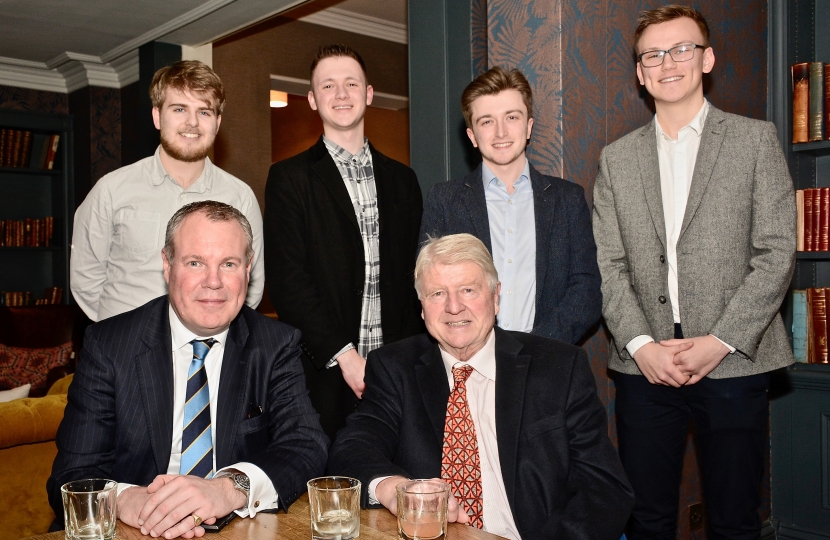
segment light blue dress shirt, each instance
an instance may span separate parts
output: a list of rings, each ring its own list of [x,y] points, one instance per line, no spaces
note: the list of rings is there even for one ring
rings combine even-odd
[[[533,193],[528,163],[526,159],[524,169],[514,184],[514,193],[508,194],[505,183],[498,179],[485,163],[481,166],[487,207],[493,259],[501,282],[500,307],[497,323],[502,329],[528,332],[532,331],[535,315],[536,283],[536,238]]]

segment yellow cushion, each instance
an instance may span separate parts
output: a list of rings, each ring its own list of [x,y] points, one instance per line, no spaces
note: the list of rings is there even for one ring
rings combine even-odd
[[[0,449],[15,446],[54,440],[59,425],[62,419],[66,401],[66,394],[51,395],[40,398],[23,398],[0,404]]]
[[[67,394],[69,386],[73,379],[74,374],[70,374],[56,381],[50,388],[47,393],[47,395],[63,394]]]
[[[54,441],[23,445],[0,450],[0,501],[3,501],[3,516],[0,531],[0,540],[16,540],[39,534],[47,533],[50,525],[55,518],[54,513],[48,503],[46,485],[57,450]]]

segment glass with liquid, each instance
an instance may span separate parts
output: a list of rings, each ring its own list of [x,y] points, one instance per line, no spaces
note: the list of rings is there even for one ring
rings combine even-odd
[[[353,478],[332,476],[313,479],[308,481],[308,493],[311,516],[311,531],[313,540],[349,540],[359,536],[360,524],[360,500],[361,482]]]
[[[397,485],[397,517],[399,540],[446,540],[447,512],[450,489],[448,484],[437,480],[414,480]]]
[[[111,540],[115,537],[117,515],[116,508],[116,493],[117,483],[111,480],[101,479],[88,479],[66,483],[61,487],[65,524],[65,535],[67,540]]]

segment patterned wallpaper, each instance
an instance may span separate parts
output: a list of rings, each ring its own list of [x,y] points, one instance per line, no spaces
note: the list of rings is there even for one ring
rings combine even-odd
[[[121,166],[121,148],[122,144],[121,129],[121,90],[108,88],[90,87],[90,145],[91,167],[91,179],[93,183],[106,174],[115,170]]]
[[[604,146],[648,122],[653,115],[653,106],[637,81],[632,48],[632,37],[638,12],[668,3],[656,0],[487,0],[488,37],[487,50],[488,66],[518,67],[525,73],[534,91],[535,124],[528,154],[532,163],[544,173],[561,176],[582,186],[590,204],[599,155]],[[716,60],[715,68],[705,82],[706,97],[716,106],[726,111],[764,119],[766,111],[766,0],[702,0],[690,2],[708,18]],[[614,386],[606,368],[611,335],[600,325],[583,345],[589,355],[601,398],[609,414],[609,435],[616,441],[614,414]],[[706,537],[703,530],[689,531],[687,505],[702,500],[695,447],[690,438],[686,448],[677,537],[698,540]],[[762,511],[765,520],[769,515],[768,474]]]
[[[0,85],[0,108],[4,108],[25,111],[49,113],[68,114],[68,95],[59,93],[43,91]]]

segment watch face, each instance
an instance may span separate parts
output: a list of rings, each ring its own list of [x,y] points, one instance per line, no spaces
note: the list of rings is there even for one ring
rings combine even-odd
[[[236,486],[246,492],[250,492],[250,484],[249,477],[244,474],[237,474],[232,474],[232,478]]]

